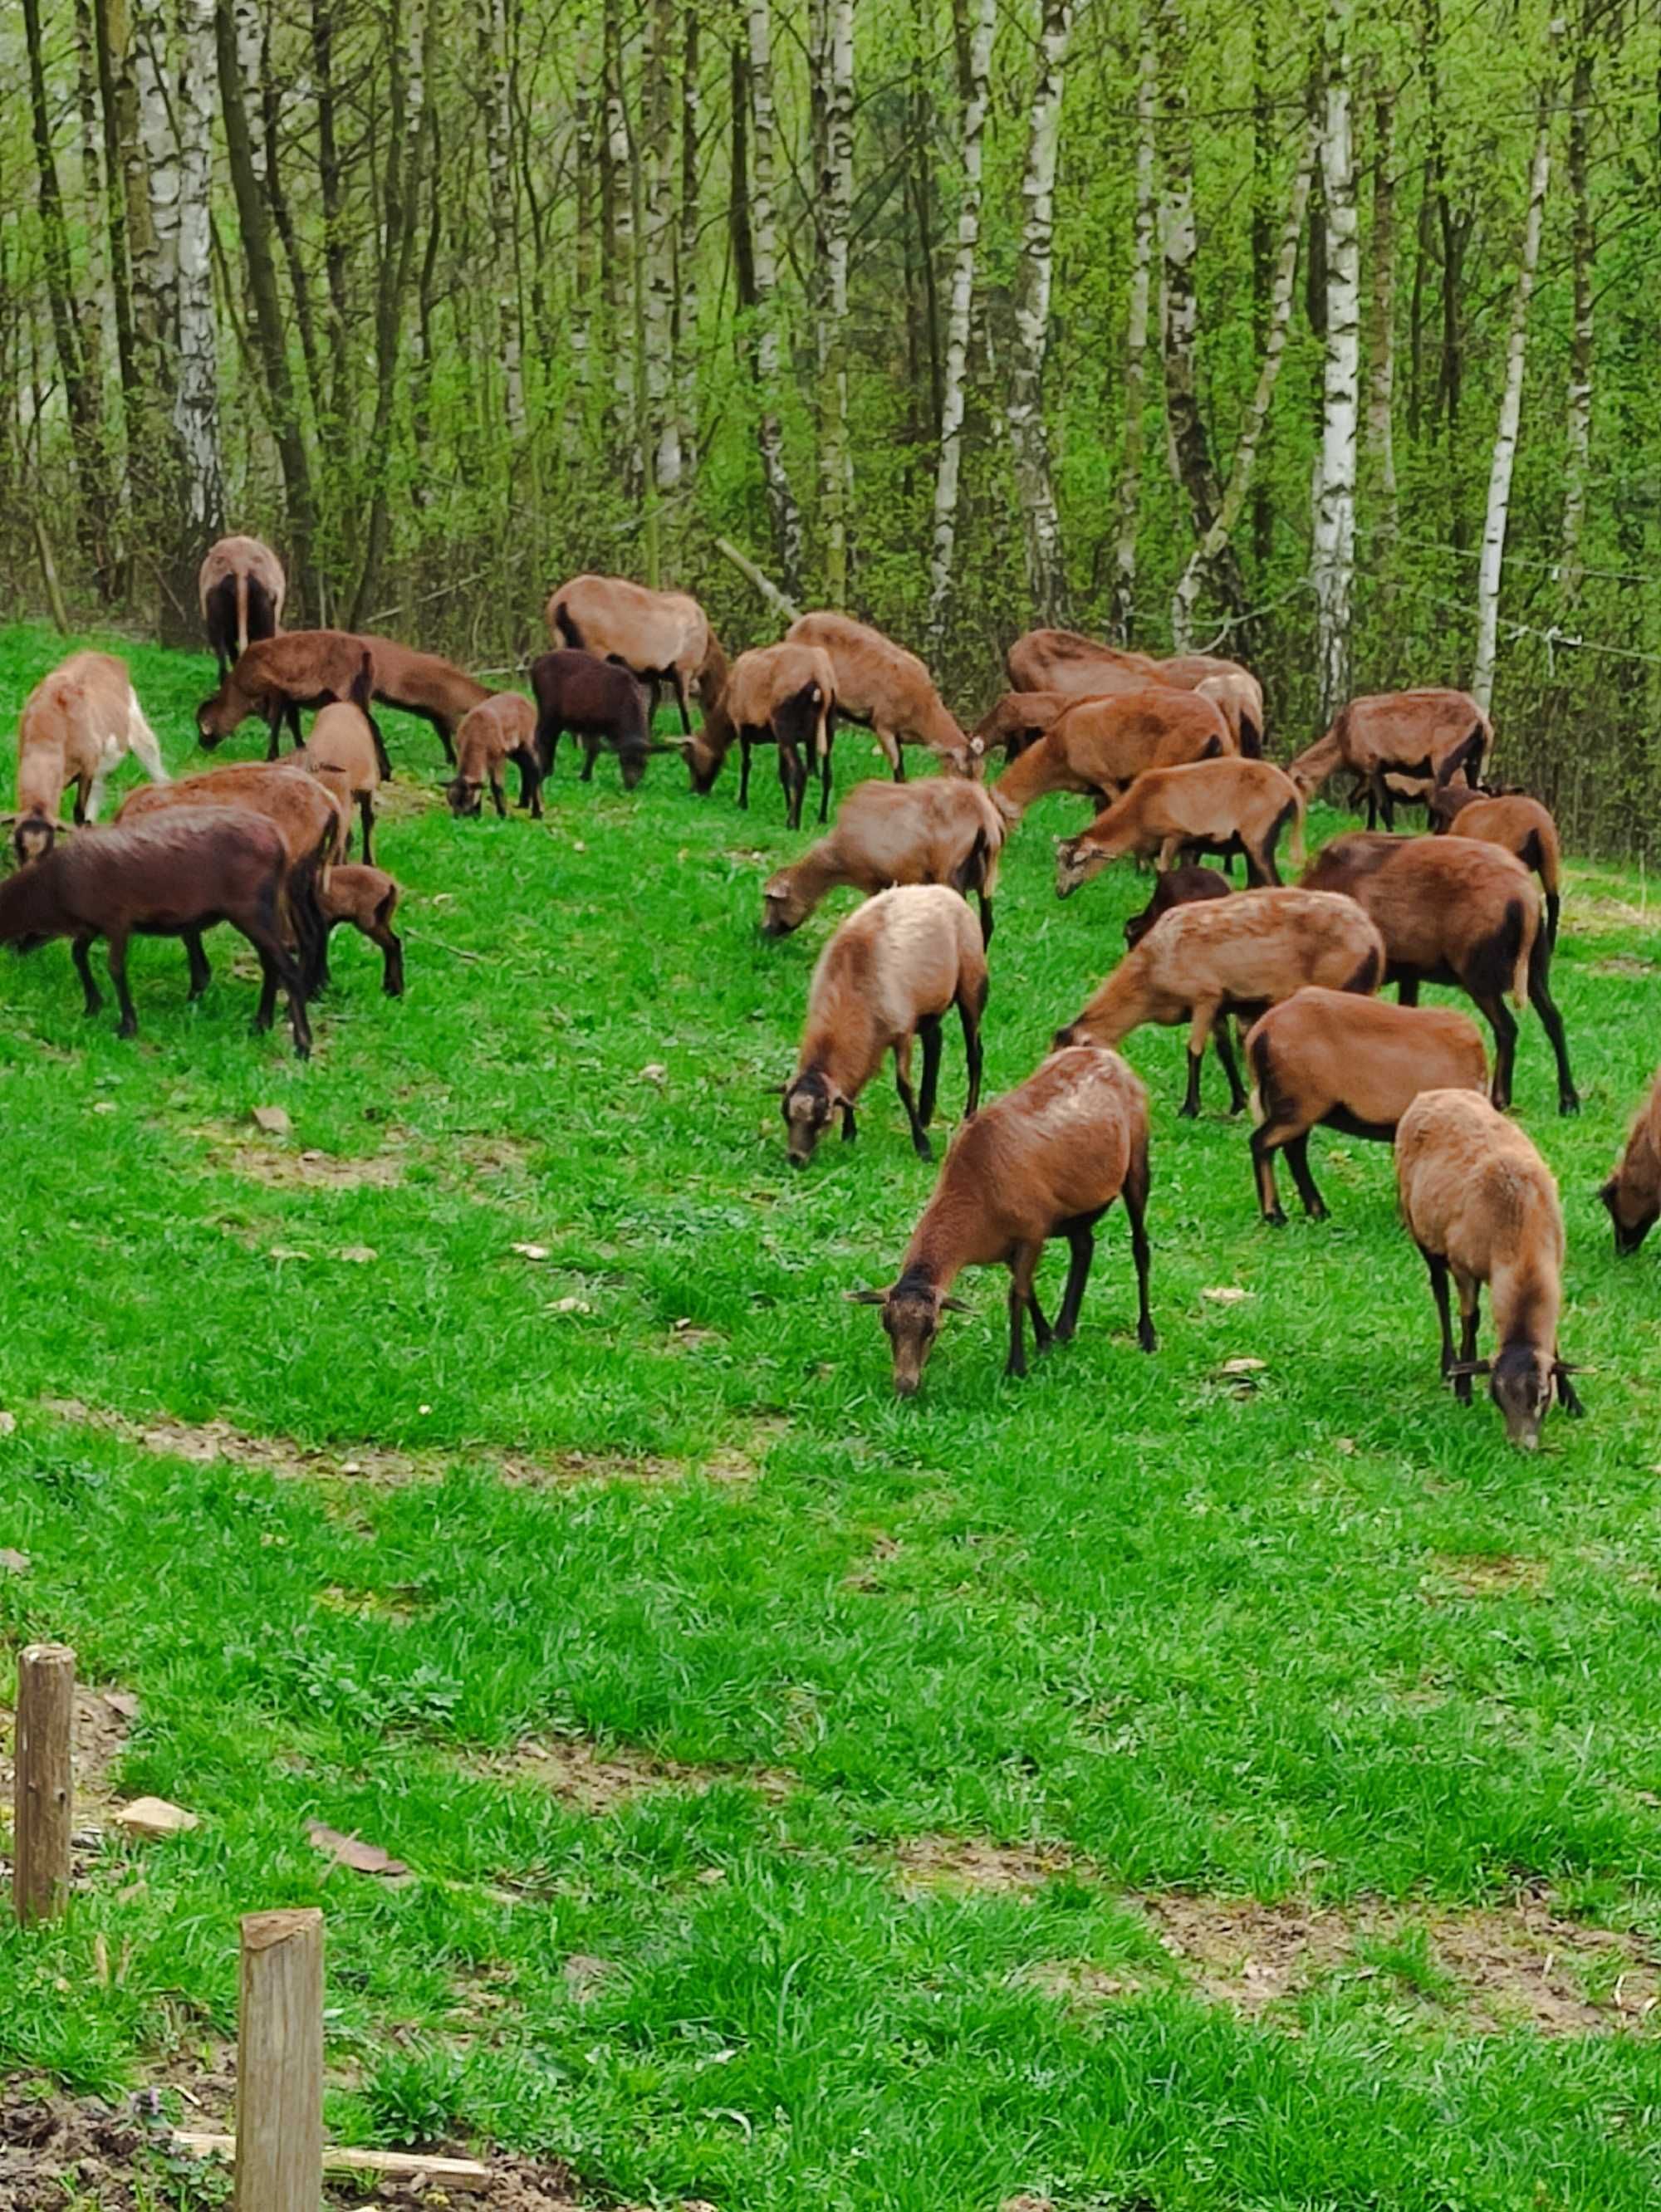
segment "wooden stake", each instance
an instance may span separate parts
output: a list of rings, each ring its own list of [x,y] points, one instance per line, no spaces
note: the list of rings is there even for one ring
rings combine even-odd
[[[480,2191],[496,2179],[493,2168],[475,2160],[429,2154],[374,2151],[326,2146],[322,2154],[326,2172],[347,2173],[366,2180],[422,2181],[457,2190]],[[197,2157],[234,2158],[236,2137],[219,2133],[174,2130],[171,2140],[177,2149]]]
[[[237,2212],[317,2212],[322,2191],[323,2002],[324,1921],[319,1909],[289,1909],[246,1916],[241,1922],[234,2203]]]
[[[57,1917],[64,1909],[70,1890],[72,1814],[72,1731],[75,1654],[67,1645],[38,1644],[24,1648],[19,1661],[15,1736],[14,1895],[18,1920],[24,1924]]]

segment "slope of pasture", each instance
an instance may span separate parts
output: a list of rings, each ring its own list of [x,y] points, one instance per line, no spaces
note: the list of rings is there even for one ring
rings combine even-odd
[[[317,1900],[330,1915],[330,2127],[346,2141],[491,2143],[566,2157],[597,2193],[739,2207],[993,2208],[1022,2191],[1065,2208],[1635,2206],[1655,2202],[1661,1767],[1653,1686],[1661,1611],[1661,1252],[1617,1264],[1595,1191],[1656,1058],[1657,950],[1636,878],[1575,871],[1557,970],[1585,1112],[1561,1122],[1538,1024],[1524,1022],[1518,1106],[1561,1177],[1571,1235],[1565,1354],[1587,1363],[1588,1419],[1518,1456],[1487,1402],[1462,1413],[1439,1386],[1424,1269],[1396,1223],[1387,1152],[1317,1135],[1313,1158],[1335,1218],[1265,1231],[1214,1066],[1202,1122],[1180,1124],[1181,1033],[1145,1031],[1129,1048],[1154,1094],[1154,1358],[1139,1354],[1121,1219],[1110,1215],[1076,1344],[1005,1384],[1003,1277],[969,1278],[916,1402],[893,1401],[879,1321],[842,1293],[889,1277],[930,1183],[885,1076],[846,1145],[790,1173],[776,1110],[813,958],[847,896],[783,945],[758,936],[759,881],[791,846],[767,759],[741,817],[732,771],[704,803],[665,758],[633,799],[560,763],[545,823],[450,820],[429,732],[387,717],[399,778],[380,842],[405,886],[409,997],[385,1001],[373,949],[342,933],[312,1064],[251,1033],[252,963],[220,932],[210,995],[192,1010],[176,945],[136,947],[137,1043],[82,1018],[65,947],[0,962],[0,1065],[6,1111],[0,1540],[29,1564],[0,1577],[0,1638],[71,1640],[86,1679],[140,1700],[104,1796],[160,1793],[202,1817],[167,1844],[105,1844],[61,1926],[0,1938],[0,2070],[91,2091],[213,2078],[234,2021],[234,1919],[249,1907]],[[1080,809],[1050,800],[1013,845],[992,953],[988,1090],[1019,1080],[1115,957],[1145,882],[1123,867],[1058,905],[1050,840]],[[188,768],[203,662],[135,648],[132,664],[171,764]],[[395,1884],[336,1866],[307,1840],[312,1820],[385,1846],[414,1877]],[[4,728],[57,641],[22,629],[0,635]],[[865,736],[843,737],[838,787],[868,768]],[[948,1030],[942,1103],[961,1103],[961,1045]],[[259,1105],[287,1109],[289,1137],[253,1127]]]

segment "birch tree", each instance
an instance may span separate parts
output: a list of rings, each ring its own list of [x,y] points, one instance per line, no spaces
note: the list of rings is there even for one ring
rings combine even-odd
[[[1322,720],[1329,720],[1349,694],[1351,600],[1354,558],[1354,512],[1359,392],[1359,256],[1348,55],[1352,0],[1329,0],[1323,35],[1323,82],[1320,129],[1325,258],[1326,318],[1318,486],[1314,507],[1311,578],[1316,605],[1318,709]]]
[[[1147,363],[1155,232],[1156,119],[1159,84],[1158,46],[1154,17],[1148,8],[1142,15],[1137,90],[1135,217],[1123,389],[1123,427],[1122,459],[1116,495],[1110,632],[1120,645],[1129,644],[1134,627],[1147,378]]]
[[[1007,413],[1018,501],[1020,507],[1031,611],[1039,623],[1054,621],[1061,607],[1063,583],[1060,531],[1043,407],[1043,380],[1048,337],[1054,244],[1054,191],[1058,155],[1065,58],[1072,25],[1072,0],[1043,0],[1038,48],[1038,68],[1029,112],[1025,164],[1022,187],[1023,232],[1015,290],[1014,324]]]
[[[575,179],[574,282],[567,331],[574,399],[565,410],[565,459],[574,466],[580,465],[587,452],[591,380],[595,262],[594,204],[597,162],[593,41],[587,6],[578,15],[575,38],[575,84],[573,112],[573,144]]]
[[[819,197],[824,246],[824,347],[820,419],[820,484],[826,599],[834,608],[844,605],[848,593],[848,544],[852,465],[848,441],[848,278],[853,172],[854,0],[826,0],[826,86],[824,173]]]
[[[780,349],[777,290],[778,252],[773,182],[776,137],[770,0],[747,0],[748,65],[751,131],[749,147],[748,209],[753,250],[755,360],[759,404],[758,441],[773,529],[776,556],[786,595],[794,601],[801,599],[802,522],[786,468],[779,390]]]
[[[636,239],[630,175],[630,149],[624,86],[624,58],[619,0],[604,0],[604,133],[611,194],[605,252],[614,416],[625,497],[633,501],[640,497],[643,468],[637,398],[635,332]]]
[[[1214,519],[1189,559],[1173,595],[1171,617],[1174,648],[1181,653],[1192,647],[1195,607],[1205,579],[1220,558],[1243,513],[1283,358],[1293,300],[1299,245],[1305,218],[1315,153],[1313,131],[1306,134],[1294,177],[1273,276],[1263,352],[1256,389],[1243,422],[1226,489]]]
[[[133,0],[131,26],[138,133],[146,188],[148,218],[142,234],[134,239],[132,279],[137,319],[147,353],[141,368],[141,381],[152,402],[163,394],[177,322],[180,180],[179,152],[169,115],[166,83],[169,52],[168,11],[164,0]]]
[[[225,507],[218,422],[218,368],[212,264],[211,204],[216,70],[214,0],[184,0],[177,104],[179,150],[178,263],[177,378],[172,413],[183,474],[181,490],[190,534],[186,544],[203,548],[222,532]]]
[[[961,193],[946,327],[940,436],[934,500],[928,634],[934,647],[940,643],[952,583],[960,482],[968,362],[983,200],[983,153],[996,0],[977,0],[968,50],[958,148]]]
[[[1587,0],[1579,31],[1573,71],[1568,131],[1567,172],[1573,212],[1573,321],[1567,388],[1564,489],[1560,547],[1560,583],[1564,607],[1573,608],[1583,585],[1582,546],[1590,460],[1594,348],[1594,307],[1592,275],[1595,246],[1590,195],[1590,151],[1594,76],[1590,25],[1591,0]]]
[[[669,116],[676,26],[676,0],[651,0],[645,79],[647,97],[647,170],[645,210],[645,299],[642,339],[647,438],[651,456],[648,568],[658,563],[657,499],[678,487],[682,467],[679,420],[674,390],[672,345],[675,240],[673,193],[676,147]]]
[[[1512,483],[1520,423],[1529,308],[1537,270],[1549,173],[1552,86],[1542,86],[1523,244],[1512,296],[1500,407],[1494,446],[1478,573],[1476,646],[1471,692],[1486,711],[1491,705],[1497,649],[1499,605]]]

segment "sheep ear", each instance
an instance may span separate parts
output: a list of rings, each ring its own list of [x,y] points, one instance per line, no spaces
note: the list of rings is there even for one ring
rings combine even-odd
[[[1492,1372],[1492,1362],[1486,1358],[1475,1361],[1455,1363],[1445,1370],[1445,1379],[1487,1376]]]
[[[1579,1363],[1565,1362],[1560,1359],[1554,1362],[1554,1373],[1559,1376],[1564,1376],[1589,1372],[1596,1372],[1596,1369]]]
[[[948,1295],[942,1297],[940,1302],[940,1310],[964,1313],[973,1312],[973,1309],[967,1302],[953,1295]]]
[[[886,1302],[888,1295],[887,1291],[868,1287],[843,1291],[844,1301],[861,1305],[884,1305]]]
[[[770,1082],[764,1081],[759,1085],[763,1095],[782,1097],[786,1095],[790,1086],[785,1082]]]

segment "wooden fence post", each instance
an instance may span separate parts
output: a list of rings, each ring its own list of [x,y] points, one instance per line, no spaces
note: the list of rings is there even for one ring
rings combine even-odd
[[[323,2000],[324,1919],[321,1911],[307,1907],[246,1915],[241,1923],[234,2212],[318,2212],[322,2193]]]
[[[63,1644],[35,1644],[25,1648],[19,1658],[15,1754],[14,1893],[17,1918],[24,1924],[57,1917],[64,1909],[70,1890],[72,1816],[72,1728],[76,1653]]]

